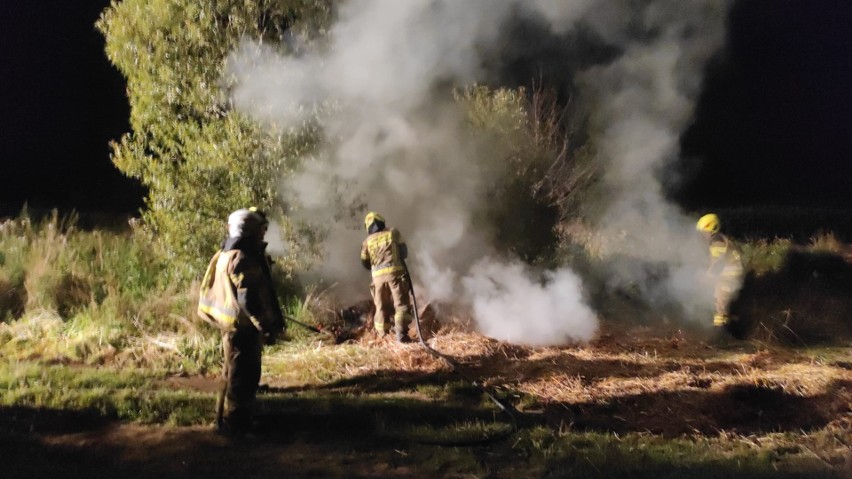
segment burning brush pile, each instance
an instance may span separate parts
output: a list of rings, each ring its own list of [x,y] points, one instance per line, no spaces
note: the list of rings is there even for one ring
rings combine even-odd
[[[328,313],[317,322],[316,328],[333,336],[336,344],[340,344],[350,341],[367,341],[377,339],[373,326],[375,307],[372,300],[366,299],[346,307],[334,308],[324,308]],[[463,317],[458,308],[450,305],[427,304],[418,308],[419,327],[426,340],[432,337],[442,328],[450,328],[454,330],[472,330],[471,319]],[[410,327],[410,339],[417,341],[417,325],[413,322]],[[437,319],[440,314],[442,319]]]

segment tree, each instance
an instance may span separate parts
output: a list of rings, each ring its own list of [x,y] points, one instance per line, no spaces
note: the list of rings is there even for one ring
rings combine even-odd
[[[223,220],[232,210],[250,205],[262,206],[281,223],[286,234],[294,229],[284,214],[286,206],[274,191],[281,176],[292,170],[298,158],[315,146],[316,134],[309,129],[273,132],[229,108],[223,74],[226,57],[243,38],[251,38],[286,50],[285,33],[295,31],[309,39],[330,21],[332,0],[126,0],[112,2],[96,24],[106,37],[106,55],[125,77],[131,110],[131,131],[112,144],[114,164],[127,175],[140,179],[149,191],[143,216],[145,227],[154,234],[178,275],[195,275],[223,235]]]

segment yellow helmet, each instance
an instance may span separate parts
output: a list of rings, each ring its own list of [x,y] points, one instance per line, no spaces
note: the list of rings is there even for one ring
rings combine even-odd
[[[703,216],[699,219],[696,225],[696,229],[700,231],[712,233],[717,233],[720,229],[720,222],[719,217],[715,214],[710,213]]]
[[[364,222],[366,231],[370,229],[368,228],[376,221],[384,223],[385,219],[378,213],[371,211],[365,217]]]

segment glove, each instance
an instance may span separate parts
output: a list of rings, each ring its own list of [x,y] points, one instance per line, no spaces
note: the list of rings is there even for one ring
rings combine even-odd
[[[269,331],[264,331],[263,336],[264,344],[268,345],[272,345],[281,340],[287,339],[285,333],[286,329],[283,325],[283,321],[282,324],[277,325]]]
[[[266,333],[261,337],[263,337],[263,341],[264,345],[273,345],[277,342],[278,336],[278,334],[270,333]]]

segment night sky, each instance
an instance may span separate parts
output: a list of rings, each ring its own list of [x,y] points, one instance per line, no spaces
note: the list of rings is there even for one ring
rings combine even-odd
[[[848,0],[744,0],[737,3],[731,14],[727,50],[709,66],[695,121],[681,139],[685,159],[679,169],[680,187],[671,191],[674,198],[689,208],[777,205],[847,208],[852,204],[852,3]],[[128,130],[128,107],[122,76],[106,61],[102,38],[93,25],[108,0],[63,2],[31,1],[4,2],[0,9],[0,98],[3,106],[0,118],[0,166],[5,185],[0,191],[0,204],[8,214],[26,201],[32,206],[72,208],[82,211],[133,212],[142,206],[143,188],[123,176],[110,164],[108,142]]]
[[[770,204],[846,208],[852,205],[852,2],[845,0],[762,0],[738,2],[732,12],[729,25],[728,48],[724,59],[709,68],[693,127],[683,136],[683,153],[703,160],[694,180],[688,183],[683,195],[688,203],[727,206]]]
[[[128,212],[141,208],[143,191],[137,183],[123,176],[110,162],[108,142],[128,130],[129,109],[123,78],[105,57],[103,38],[93,25],[109,1],[58,1],[34,0],[4,2],[0,8],[0,66],[0,97],[3,108],[0,118],[0,165],[4,186],[0,191],[0,200],[6,213],[15,211],[26,200],[32,208],[72,208],[83,211]]]

